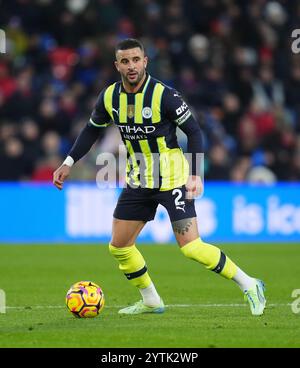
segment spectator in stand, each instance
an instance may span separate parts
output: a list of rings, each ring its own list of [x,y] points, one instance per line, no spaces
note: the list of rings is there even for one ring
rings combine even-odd
[[[210,151],[208,163],[208,170],[205,176],[205,180],[224,181],[228,181],[230,172],[230,162],[227,150],[223,145],[219,144],[218,145],[214,145]]]
[[[1,167],[0,180],[8,181],[12,181],[25,180],[27,179],[30,172],[30,164],[23,156],[24,151],[24,147],[22,143],[17,137],[11,137],[6,140],[2,154],[0,156],[0,165]]]

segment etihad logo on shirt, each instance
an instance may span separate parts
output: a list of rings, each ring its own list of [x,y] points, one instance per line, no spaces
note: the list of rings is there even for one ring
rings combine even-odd
[[[156,130],[156,127],[152,126],[133,126],[117,125],[121,132],[124,139],[135,140],[148,139],[148,135]]]
[[[154,132],[156,129],[156,127],[152,126],[135,126],[117,125],[121,132],[124,133],[143,134],[148,134]]]

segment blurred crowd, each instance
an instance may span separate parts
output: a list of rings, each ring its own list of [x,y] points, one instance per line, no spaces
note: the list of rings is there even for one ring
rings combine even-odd
[[[114,46],[119,40],[130,37],[139,38],[144,43],[150,62],[148,69],[149,73],[182,93],[202,127],[205,139],[205,179],[244,182],[300,181],[300,55],[292,52],[292,30],[300,27],[300,5],[298,1],[236,0],[60,0],[0,0],[0,28],[6,32],[6,53],[0,56],[0,180],[25,180],[40,181],[52,179],[52,173],[63,160],[82,127],[86,124],[95,103],[98,94],[103,87],[119,79],[114,67]],[[72,179],[95,180],[97,170],[96,155],[103,151],[117,153],[121,141],[116,128],[108,128],[104,137],[89,154],[72,169]],[[178,139],[185,146],[185,136],[179,130]]]

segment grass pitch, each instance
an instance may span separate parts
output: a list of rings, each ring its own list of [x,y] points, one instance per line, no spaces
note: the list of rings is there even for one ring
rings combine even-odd
[[[264,280],[267,287],[266,295],[268,306],[263,317],[253,317],[247,304],[244,303],[241,291],[235,284],[207,270],[199,264],[185,258],[176,246],[166,245],[138,246],[146,260],[152,278],[167,307],[166,313],[159,315],[122,316],[117,313],[119,308],[133,303],[140,299],[140,294],[128,282],[118,269],[117,263],[108,252],[107,246],[83,245],[0,245],[0,289],[5,290],[7,308],[5,314],[0,314],[0,347],[174,347],[300,347],[300,313],[293,313],[290,303],[297,302],[292,296],[293,289],[300,289],[300,244],[291,244],[221,245],[220,248],[245,271]],[[91,280],[102,286],[105,296],[106,304],[102,313],[94,319],[75,319],[65,307],[65,295],[71,284],[81,280]]]

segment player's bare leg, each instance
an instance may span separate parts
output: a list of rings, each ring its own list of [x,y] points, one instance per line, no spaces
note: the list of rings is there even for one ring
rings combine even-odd
[[[119,313],[124,314],[157,313],[162,313],[164,310],[164,306],[162,301],[148,273],[147,267],[144,258],[135,245],[136,238],[145,225],[145,221],[134,221],[124,220],[113,218],[113,224],[112,239],[109,248],[110,252],[119,263],[119,268],[124,274],[131,284],[132,284],[138,288],[142,296],[143,300],[134,305],[120,310]]]
[[[245,296],[249,303],[251,311],[253,315],[262,315],[265,307],[266,301],[264,297],[264,285],[261,281],[249,276],[232,262],[221,250],[213,245],[203,242],[199,236],[196,216],[194,217],[172,222],[173,230],[177,241],[183,254],[187,257],[203,264],[208,269],[218,273],[228,279],[234,280],[244,292]]]
[[[146,224],[144,221],[140,221],[124,220],[113,218],[112,231],[112,235],[111,244],[115,247],[121,248],[130,246],[134,244],[138,235]]]

